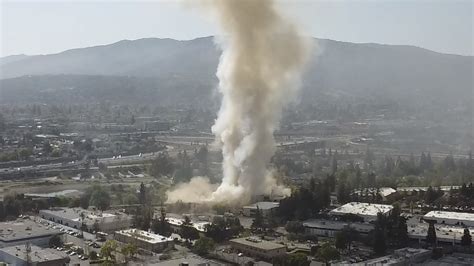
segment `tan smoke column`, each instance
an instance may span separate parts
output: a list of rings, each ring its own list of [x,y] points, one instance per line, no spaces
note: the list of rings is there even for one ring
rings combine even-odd
[[[212,129],[218,143],[222,146],[223,160],[223,180],[218,189],[206,200],[213,201],[238,201],[242,203],[249,201],[253,195],[268,194],[280,189],[267,167],[271,158],[275,151],[275,143],[273,132],[278,124],[283,106],[295,96],[300,75],[309,55],[309,39],[301,36],[296,27],[280,15],[273,0],[207,0],[206,3],[212,7],[223,31],[223,36],[219,40],[223,50],[217,73],[219,80],[219,91],[223,94],[222,103],[216,122]],[[178,192],[183,198],[187,195]]]

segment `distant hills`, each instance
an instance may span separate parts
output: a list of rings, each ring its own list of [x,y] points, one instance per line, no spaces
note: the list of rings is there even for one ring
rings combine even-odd
[[[210,36],[187,41],[151,38],[131,41],[126,40],[107,45],[69,50],[56,54],[32,56],[11,56],[0,59],[0,102],[13,102],[83,101],[106,100],[149,102],[172,104],[202,104],[214,97],[212,92],[217,84],[215,73],[219,59],[220,51]],[[409,105],[431,106],[436,105],[440,108],[454,108],[459,105],[472,103],[473,83],[473,57],[443,54],[412,46],[369,44],[358,44],[328,40],[315,40],[319,47],[312,55],[311,62],[304,77],[301,98],[303,102],[309,103],[324,99],[335,101],[351,99],[388,99],[394,101],[405,102]]]

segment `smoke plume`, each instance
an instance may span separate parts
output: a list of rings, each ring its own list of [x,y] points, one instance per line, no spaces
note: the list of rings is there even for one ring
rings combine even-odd
[[[299,78],[309,54],[309,40],[301,36],[296,27],[279,13],[273,0],[206,0],[212,8],[223,31],[223,36],[218,40],[223,50],[217,72],[219,80],[219,90],[222,95],[222,104],[212,131],[216,137],[216,142],[222,147],[223,161],[223,179],[219,187],[208,196],[207,201],[234,201],[245,202],[255,195],[274,193],[282,188],[277,185],[275,180],[267,167],[275,150],[274,130],[278,125],[282,109],[287,102],[293,98],[298,87]],[[187,194],[174,190],[171,200],[176,199],[178,194],[185,198]],[[198,182],[205,182],[202,178]]]

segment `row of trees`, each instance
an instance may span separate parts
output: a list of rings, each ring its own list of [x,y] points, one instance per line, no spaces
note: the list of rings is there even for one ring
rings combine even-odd
[[[321,210],[329,206],[330,202],[330,194],[335,186],[333,176],[329,175],[324,181],[320,182],[316,181],[316,179],[311,179],[309,186],[303,186],[298,189],[293,190],[291,196],[281,200],[278,210],[277,215],[286,221],[293,220],[304,220],[317,214]]]

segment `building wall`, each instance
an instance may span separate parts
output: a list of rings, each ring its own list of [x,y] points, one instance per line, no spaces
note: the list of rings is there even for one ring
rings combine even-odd
[[[424,220],[430,221],[434,221],[439,224],[456,225],[465,226],[474,227],[474,221],[468,220],[464,220],[450,219],[436,218],[431,217],[427,218],[424,218]]]
[[[46,236],[37,238],[28,239],[24,239],[13,241],[3,242],[5,241],[0,241],[0,248],[11,246],[24,245],[27,243],[29,243],[33,245],[46,248],[49,247],[49,241],[52,236],[51,234],[50,236]]]
[[[284,255],[286,252],[286,248],[284,247],[279,248],[270,250],[267,250],[259,249],[253,246],[250,246],[230,241],[230,245],[235,249],[245,254],[247,254],[251,256],[252,257],[262,258],[264,259],[271,260],[272,258]]]
[[[53,260],[41,262],[33,262],[28,264],[26,260],[26,255],[22,252],[21,252],[19,257],[13,256],[12,254],[6,253],[1,250],[0,251],[0,261],[6,262],[7,263],[11,265],[20,266],[25,266],[29,265],[38,266],[54,266],[65,265],[66,263],[66,258],[64,258]],[[33,250],[30,255],[30,258],[35,255]]]
[[[160,252],[169,247],[173,247],[175,242],[171,241],[161,242],[156,243],[152,243],[123,234],[117,232],[115,233],[114,234],[114,239],[120,242],[125,243],[132,243],[136,244],[138,248],[144,249],[150,251],[156,252]]]
[[[341,230],[328,229],[320,228],[305,227],[306,234],[307,233],[311,235],[321,236],[330,237],[335,237],[335,234]]]
[[[248,208],[244,207],[242,211],[244,216],[251,217],[255,216],[257,209],[255,208]],[[274,213],[274,211],[276,208],[277,207],[270,209],[259,209],[262,215],[262,216],[267,217]]]
[[[98,223],[100,231],[107,232],[111,232],[130,228],[133,220],[129,217],[122,217],[121,219],[113,220],[114,221],[100,222]],[[62,217],[48,212],[44,212],[40,210],[39,215],[41,218],[49,220],[69,227],[77,229],[81,229],[81,221],[75,221],[68,219]],[[94,224],[86,224],[88,231],[92,232],[94,229]]]

